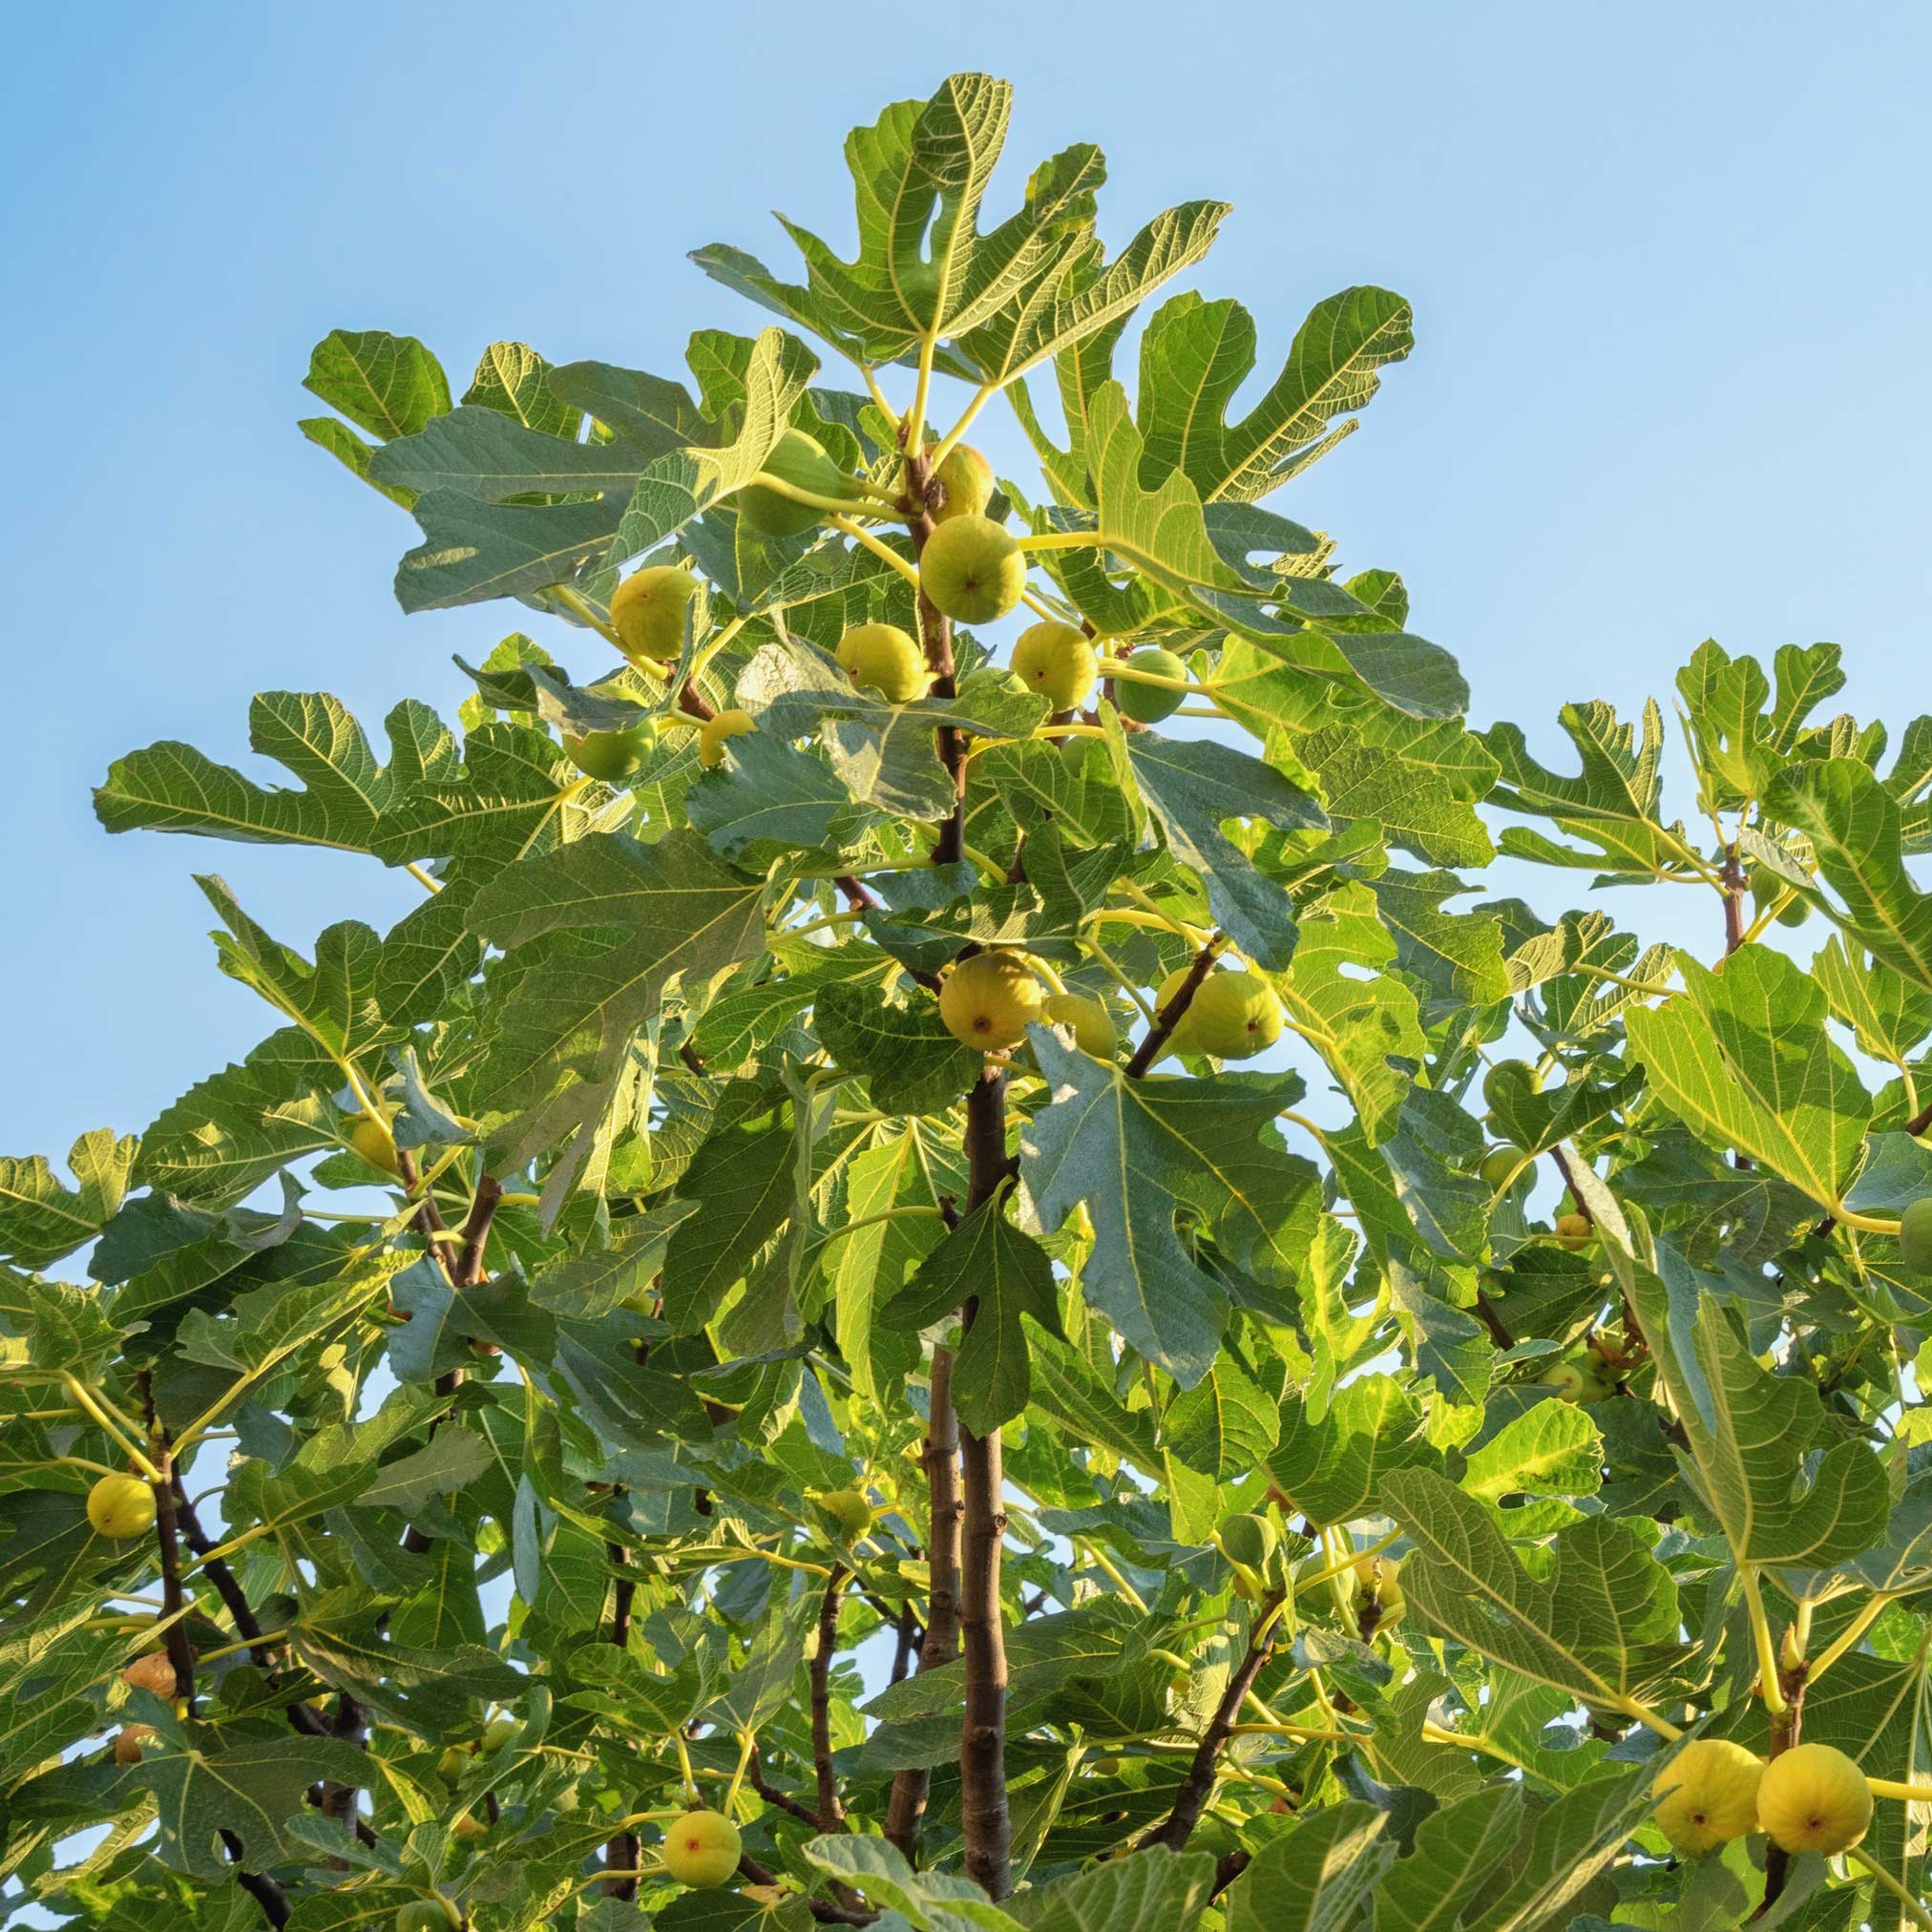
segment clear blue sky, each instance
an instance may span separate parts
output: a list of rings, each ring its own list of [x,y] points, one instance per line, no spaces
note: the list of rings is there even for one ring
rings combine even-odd
[[[1832,637],[1851,652],[1850,706],[1900,719],[1931,706],[1926,217],[1932,14],[1918,6],[1375,6],[1071,4],[844,10],[860,28],[846,57],[831,10],[763,4],[342,5],[32,8],[14,14],[0,95],[8,134],[6,326],[16,396],[1,514],[15,723],[0,770],[8,841],[0,974],[13,1020],[0,1152],[61,1152],[84,1127],[130,1129],[269,1030],[267,1010],[215,972],[190,869],[224,872],[258,917],[299,947],[342,915],[388,923],[417,890],[370,862],[98,830],[88,793],[116,754],[167,736],[245,764],[245,704],[257,688],[332,688],[370,723],[408,693],[452,710],[464,688],[448,654],[480,655],[513,622],[510,606],[404,620],[388,587],[410,523],[296,434],[308,347],[332,326],[422,335],[460,381],[493,337],[671,372],[694,326],[752,327],[758,316],[683,262],[686,248],[722,239],[784,259],[773,205],[843,241],[850,214],[838,143],[889,99],[926,94],[949,69],[982,66],[1018,83],[1015,134],[990,205],[1008,205],[1032,163],[1074,138],[1098,139],[1113,162],[1102,228],[1116,243],[1161,205],[1205,194],[1236,205],[1198,285],[1250,304],[1270,375],[1311,303],[1351,282],[1382,282],[1413,298],[1420,341],[1345,449],[1274,502],[1340,538],[1347,564],[1402,570],[1419,628],[1461,656],[1482,722],[1512,715],[1556,758],[1555,706],[1569,698],[1640,699],[1706,634],[1738,650]]]

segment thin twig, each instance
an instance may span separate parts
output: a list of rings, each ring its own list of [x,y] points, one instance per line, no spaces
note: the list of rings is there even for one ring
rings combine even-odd
[[[1134,1079],[1141,1078],[1159,1058],[1214,964],[1216,956],[1227,940],[1217,933],[1199,951],[1178,991],[1160,1010],[1154,1023],[1125,1066],[1125,1075]]]

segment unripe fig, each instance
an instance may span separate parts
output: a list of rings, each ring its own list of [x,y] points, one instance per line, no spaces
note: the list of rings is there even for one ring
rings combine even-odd
[[[1684,1856],[1699,1857],[1756,1829],[1759,1788],[1766,1765],[1754,1753],[1730,1740],[1706,1738],[1688,1743],[1652,1779],[1651,1794],[1660,1799],[1653,1818],[1675,1851]]]
[[[1923,1195],[1907,1204],[1900,1215],[1899,1238],[1901,1268],[1906,1274],[1921,1278],[1932,1277],[1932,1195]]]
[[[735,1824],[721,1813],[706,1809],[688,1812],[666,1828],[660,1853],[667,1873],[679,1883],[692,1889],[709,1889],[724,1884],[736,1872],[742,1851],[741,1836]]]
[[[1216,1538],[1223,1554],[1231,1561],[1258,1572],[1265,1572],[1279,1547],[1279,1537],[1274,1523],[1265,1516],[1250,1513],[1232,1513],[1223,1518],[1217,1526]]]
[[[1864,1774],[1848,1755],[1829,1745],[1801,1743],[1769,1760],[1757,1790],[1757,1823],[1787,1853],[1812,1851],[1827,1857],[1858,1845],[1868,1829],[1873,1810],[1873,1795]]]
[[[580,737],[564,736],[564,749],[581,772],[614,786],[624,782],[640,767],[655,744],[656,726],[649,719],[626,730],[589,732]]]
[[[1184,690],[1118,677],[1112,686],[1114,704],[1123,715],[1145,725],[1165,721],[1180,708],[1186,695]],[[1186,680],[1188,675],[1186,664],[1176,654],[1158,647],[1144,647],[1133,652],[1124,662],[1135,669],[1167,679]]]
[[[1588,1217],[1577,1212],[1564,1212],[1557,1217],[1555,1230],[1562,1248],[1567,1251],[1578,1251],[1588,1245],[1593,1236],[1594,1227]]]
[[[467,1810],[452,1822],[451,1831],[458,1838],[476,1838],[487,1835],[489,1830],[488,1822],[476,1816]]]
[[[762,466],[762,472],[797,488],[827,498],[847,499],[856,494],[853,479],[831,459],[817,440],[796,428],[788,428]],[[734,499],[744,526],[764,537],[785,537],[814,528],[828,513],[766,488],[753,485],[739,491]]]
[[[1098,1775],[1110,1777],[1119,1775],[1122,1768],[1122,1760],[1118,1755],[1104,1754],[1089,1760],[1089,1768]]]
[[[1057,712],[1078,709],[1089,700],[1098,682],[1098,655],[1090,639],[1076,625],[1047,620],[1030,626],[1016,640],[1011,656],[1011,670],[1049,702]]]
[[[163,1699],[174,1698],[177,1689],[177,1673],[165,1651],[157,1650],[141,1655],[126,1666],[122,1672],[123,1681],[131,1687],[145,1690]]]
[[[935,524],[942,524],[963,515],[983,516],[995,491],[995,475],[989,461],[976,449],[962,443],[955,445],[934,474],[945,490],[944,503],[933,514]]]
[[[394,1922],[397,1932],[449,1932],[460,1922],[440,1900],[420,1900],[408,1902],[398,1909]]]
[[[517,1735],[521,1728],[517,1720],[506,1714],[500,1714],[488,1722],[481,1738],[481,1750],[486,1754],[493,1754],[501,1750]]]
[[[814,1500],[837,1523],[848,1541],[855,1541],[869,1533],[873,1522],[873,1511],[866,1497],[855,1489],[848,1488],[822,1493]]]
[[[718,768],[724,764],[724,746],[726,739],[755,731],[756,725],[749,713],[742,709],[731,708],[720,711],[701,725],[699,735],[699,752],[701,765],[707,768]]]
[[[470,1753],[462,1747],[452,1745],[444,1749],[439,1755],[436,1766],[436,1774],[441,1780],[447,1783],[458,1782],[466,1771]]]
[[[940,523],[924,546],[919,564],[921,587],[934,605],[947,617],[965,623],[981,623],[1003,617],[1019,603],[1027,574],[1026,556],[1013,537],[998,525],[981,515],[967,514]]]
[[[619,585],[609,604],[610,620],[628,657],[674,662],[682,651],[687,608],[698,587],[694,575],[677,565],[659,565],[638,571]]]
[[[157,1515],[157,1504],[153,1487],[143,1479],[131,1475],[103,1476],[91,1486],[85,1507],[90,1524],[97,1535],[116,1540],[126,1540],[141,1536],[154,1526]]]
[[[1493,1113],[1498,1110],[1512,1094],[1535,1094],[1539,1085],[1533,1067],[1522,1060],[1507,1060],[1497,1063],[1488,1069],[1483,1079],[1481,1091],[1485,1108]]]
[[[995,951],[971,956],[951,969],[938,996],[941,1018],[955,1037],[970,1046],[992,1051],[1016,1045],[1025,1035],[1026,1027],[1041,1014],[1044,994],[1040,981],[1019,958],[1009,953]]]
[[[1042,1018],[1072,1029],[1079,1050],[1098,1060],[1111,1060],[1118,1042],[1112,1016],[1103,1001],[1091,996],[1069,992],[1049,994],[1042,1002]]]
[[[356,1120],[350,1134],[350,1145],[353,1152],[368,1166],[392,1175],[399,1172],[400,1164],[392,1132],[385,1121],[364,1114]]]
[[[836,660],[857,684],[873,687],[892,704],[904,704],[924,695],[933,680],[922,649],[905,630],[891,624],[876,622],[855,626],[845,633],[836,647]]]
[[[1494,1192],[1501,1192],[1516,1172],[1522,1161],[1521,1151],[1507,1146],[1500,1146],[1490,1150],[1484,1155],[1479,1169],[1480,1176]]]
[[[128,1723],[119,1730],[114,1741],[113,1757],[116,1764],[126,1766],[142,1761],[144,1744],[158,1735],[153,1727],[138,1723]]]
[[[1400,1619],[1406,1611],[1406,1600],[1399,1583],[1400,1560],[1392,1556],[1358,1558],[1354,1566],[1358,1598],[1374,1597],[1379,1606],[1379,1625],[1386,1627]]]
[[[1189,1054],[1203,1054],[1225,1060],[1245,1060],[1263,1052],[1279,1039],[1285,1021],[1281,1006],[1271,988],[1259,976],[1244,970],[1212,971],[1200,982],[1181,1021],[1169,1039],[1169,1051]],[[1178,995],[1191,969],[1183,968],[1166,976],[1155,998],[1157,1015]]]
[[[1552,1389],[1560,1399],[1585,1405],[1590,1405],[1606,1399],[1613,1391],[1613,1385],[1586,1365],[1574,1361],[1563,1361],[1544,1372],[1539,1378],[1540,1385]]]

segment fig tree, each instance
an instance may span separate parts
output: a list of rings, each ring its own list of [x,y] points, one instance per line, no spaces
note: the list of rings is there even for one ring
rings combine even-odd
[[[1144,724],[1153,724],[1171,717],[1181,706],[1186,694],[1183,689],[1119,677],[1113,681],[1113,702],[1123,715]],[[1132,668],[1160,678],[1186,681],[1188,677],[1187,666],[1176,654],[1162,648],[1149,646],[1134,651],[1125,662]]]
[[[982,515],[965,514],[939,524],[925,543],[919,565],[921,587],[934,605],[948,618],[966,623],[987,622],[1006,615],[1019,603],[1027,574],[1026,557],[1014,538],[998,525]]]
[[[819,442],[802,430],[789,427],[762,465],[762,472],[818,496],[844,500],[856,494],[852,478],[832,460]],[[744,525],[757,536],[774,538],[796,535],[814,528],[828,513],[755,483],[740,491],[734,499]]]
[[[1932,1195],[1924,1195],[1907,1204],[1900,1215],[1899,1237],[1901,1268],[1907,1274],[1922,1278],[1932,1277]]]
[[[922,649],[905,630],[888,623],[871,622],[847,630],[836,646],[835,659],[858,685],[874,687],[890,704],[903,704],[924,695],[933,680]]]
[[[705,1809],[688,1812],[666,1828],[660,1854],[670,1878],[689,1889],[708,1889],[723,1885],[735,1874],[742,1852],[741,1836],[735,1823],[715,1810]]]
[[[983,516],[995,491],[995,476],[990,463],[977,450],[962,443],[956,445],[934,473],[944,490],[944,502],[933,514],[936,525],[965,515]]]
[[[1070,1028],[1081,1051],[1097,1060],[1111,1060],[1117,1043],[1113,1018],[1102,1000],[1088,995],[1069,992],[1049,994],[1042,1002],[1042,1018]]]
[[[1024,1038],[1026,1027],[1042,1014],[1043,988],[1022,960],[1010,953],[992,951],[971,956],[954,967],[941,987],[939,1001],[941,1018],[955,1037],[968,1045],[991,1051],[1013,1046]]]
[[[726,739],[755,731],[756,725],[749,713],[742,709],[731,708],[720,711],[702,724],[699,733],[699,752],[701,765],[707,768],[718,768],[724,764],[724,746]]]
[[[1769,1760],[1757,1789],[1757,1823],[1786,1853],[1813,1852],[1829,1857],[1859,1843],[1868,1829],[1873,1812],[1873,1794],[1861,1770],[1848,1755],[1828,1744],[1801,1743]]]
[[[1047,699],[1057,712],[1078,709],[1087,702],[1098,682],[1098,655],[1092,642],[1078,626],[1048,620],[1028,627],[1015,642],[1011,656],[1011,669],[1034,690]]]
[[[610,620],[627,656],[661,662],[677,661],[682,649],[686,610],[697,589],[697,580],[693,574],[677,565],[658,565],[636,572],[619,585],[609,604]]]
[[[648,719],[626,730],[592,731],[580,737],[564,736],[563,743],[566,752],[584,774],[613,785],[621,784],[638,769],[656,743],[656,726]]]
[[[1702,1738],[1686,1745],[1652,1779],[1651,1794],[1661,1801],[1652,1816],[1671,1845],[1681,1856],[1699,1857],[1756,1829],[1759,1791],[1766,1765],[1755,1754],[1728,1739]]]
[[[90,1488],[86,1507],[89,1522],[96,1534],[115,1540],[129,1540],[145,1534],[155,1523],[158,1511],[154,1490],[148,1481],[132,1474],[101,1477]]]

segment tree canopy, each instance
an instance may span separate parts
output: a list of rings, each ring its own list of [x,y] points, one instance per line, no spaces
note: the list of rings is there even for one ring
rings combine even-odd
[[[0,1161],[0,1919],[132,1932],[376,1926],[798,1932],[818,1922],[934,1932],[1524,1932],[1567,1926],[1930,1925],[1932,1471],[1919,1381],[1932,1334],[1932,907],[1907,865],[1932,849],[1932,724],[1835,717],[1838,647],[1785,645],[1766,666],[1708,640],[1635,722],[1581,698],[1547,730],[1472,729],[1456,657],[1413,630],[1402,578],[1285,514],[1413,345],[1409,304],[1365,285],[1316,302],[1263,388],[1257,325],[1236,300],[1158,291],[1206,257],[1226,207],[1168,208],[1110,255],[1096,231],[1102,155],[1079,144],[996,191],[1010,89],[965,74],[850,136],[856,249],[785,223],[802,268],[713,244],[693,255],[755,332],[701,331],[674,378],[494,343],[461,393],[421,341],[339,329],[314,348],[305,435],[416,523],[394,581],[405,611],[480,606],[457,718],[406,698],[374,729],[322,690],[258,695],[245,739],[275,783],[171,739],[121,758],[94,795],[103,827],[363,853],[421,882],[407,917],[275,936],[209,873],[217,965],[272,1009],[267,1033],[135,1132]],[[1647,940],[1586,895],[1643,886],[1704,913],[1705,950]],[[1038,467],[998,475],[971,440],[984,410],[1011,408]]]

